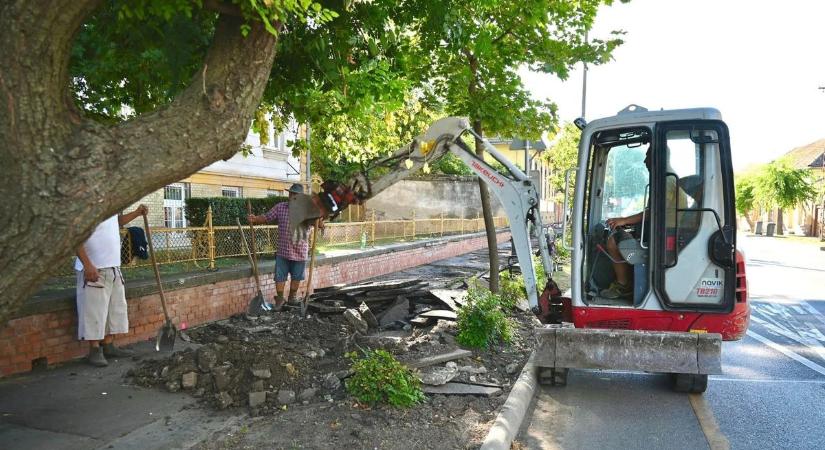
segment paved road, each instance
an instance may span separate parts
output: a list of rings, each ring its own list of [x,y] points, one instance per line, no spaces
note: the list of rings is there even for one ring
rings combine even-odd
[[[710,447],[707,438],[725,438],[733,449],[825,449],[825,358],[825,253],[816,246],[780,238],[740,237],[739,247],[746,251],[753,320],[746,339],[723,345],[723,374],[712,377],[704,397],[694,397],[693,406],[688,396],[672,393],[664,376],[651,374],[633,374],[598,371],[571,371],[568,387],[563,389],[541,388],[533,413],[518,440],[530,448],[706,449]],[[697,415],[710,414],[718,430],[701,426]]]

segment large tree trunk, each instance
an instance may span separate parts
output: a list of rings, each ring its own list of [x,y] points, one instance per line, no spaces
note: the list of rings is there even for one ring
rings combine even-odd
[[[156,189],[187,176],[216,160],[228,158],[237,152],[247,132],[269,76],[275,53],[276,38],[255,23],[245,39],[240,32],[241,18],[221,15],[202,69],[193,78],[189,87],[164,108],[111,127],[86,119],[74,105],[69,88],[69,61],[72,42],[83,22],[101,2],[94,0],[64,0],[45,3],[18,0],[4,1],[0,9],[0,182],[4,203],[0,217],[0,324],[27,299],[56,267],[67,264],[77,245],[84,241],[98,223]]]
[[[777,212],[777,216],[776,229],[775,234],[778,235],[784,235],[783,228],[784,228],[783,217],[783,209],[778,207]]]
[[[497,235],[491,207],[490,194],[484,181],[479,177],[478,181],[479,185],[480,196],[487,240],[490,266],[490,274],[489,281],[490,291],[494,293],[499,293],[499,265]],[[484,157],[484,147],[483,142],[479,139],[475,139],[475,143],[476,155],[483,159]],[[482,122],[475,120],[473,122],[473,129],[479,136],[483,136]]]

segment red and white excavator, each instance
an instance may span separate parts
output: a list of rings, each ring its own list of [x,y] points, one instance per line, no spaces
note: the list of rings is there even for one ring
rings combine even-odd
[[[540,213],[537,189],[529,177],[484,139],[485,150],[507,170],[503,174],[475,154],[461,138],[466,135],[478,138],[466,118],[450,117],[439,120],[407,146],[375,165],[389,170],[373,181],[363,172],[346,184],[326,183],[314,202],[319,212],[296,208],[296,220],[340,213],[347,205],[364,201],[451,151],[484,180],[500,201],[509,218],[512,241],[524,279],[530,306],[544,325],[537,329],[536,364],[541,368],[540,381],[554,385],[565,385],[569,369],[604,369],[671,373],[676,391],[704,393],[709,375],[721,373],[721,341],[742,339],[749,324],[749,309],[743,256],[736,248],[734,186],[728,130],[718,110],[710,108],[652,111],[633,105],[613,116],[586,123],[580,118],[575,123],[582,131],[577,166],[567,173],[576,172],[574,194],[565,192],[562,244],[572,251],[571,290],[563,295],[552,278],[552,263]],[[548,283],[538,289],[533,269],[531,236],[536,238]],[[642,218],[634,226],[609,228],[606,219],[635,215]],[[605,293],[620,271],[624,271],[625,289],[619,297]],[[618,249],[621,256],[608,252],[605,248]]]

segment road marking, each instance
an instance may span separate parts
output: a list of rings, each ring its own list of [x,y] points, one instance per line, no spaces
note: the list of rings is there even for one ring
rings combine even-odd
[[[786,379],[752,379],[740,378],[718,377],[709,377],[709,380],[713,381],[726,382],[756,383],[770,383],[793,384],[818,384],[825,385],[825,380],[808,380]]]
[[[782,345],[778,344],[763,336],[749,329],[746,334],[754,338],[794,360],[819,373],[825,376],[825,367],[822,366],[796,353]]]
[[[702,431],[705,436],[711,450],[729,450],[731,447],[729,441],[721,431],[719,426],[707,402],[702,394],[689,394],[689,401],[698,420]]]

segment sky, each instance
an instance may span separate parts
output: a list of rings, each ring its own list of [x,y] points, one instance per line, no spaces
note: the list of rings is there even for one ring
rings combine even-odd
[[[613,60],[604,65],[588,67],[586,120],[615,115],[629,104],[638,104],[651,110],[697,107],[713,107],[719,109],[730,130],[734,169],[740,171],[752,164],[768,162],[797,147],[825,138],[825,90],[817,89],[825,86],[825,0],[633,0],[625,5],[617,1],[611,7],[602,7],[590,34],[591,38],[608,38],[611,30],[625,30],[624,43],[613,52]],[[580,64],[564,82],[552,75],[521,72],[527,86],[536,98],[548,98],[558,105],[560,120],[569,122],[581,115],[582,73]]]

